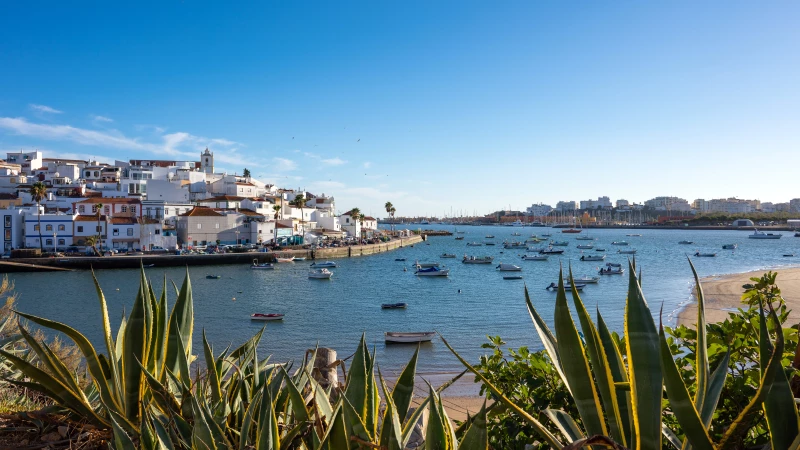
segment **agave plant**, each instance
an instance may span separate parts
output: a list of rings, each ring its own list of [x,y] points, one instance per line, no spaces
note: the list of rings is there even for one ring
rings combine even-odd
[[[572,298],[582,335],[574,322],[564,287],[564,275],[560,274],[554,316],[555,334],[550,330],[533,305],[525,288],[526,303],[536,331],[575,403],[580,417],[575,418],[559,410],[541,410],[541,415],[559,430],[559,434],[551,433],[544,424],[508,399],[449,345],[445,343],[464,365],[478,377],[497,399],[532,425],[544,441],[554,448],[578,448],[594,444],[617,448],[662,449],[662,439],[677,449],[735,449],[754,420],[763,411],[769,424],[771,449],[800,448],[797,407],[781,363],[784,341],[780,322],[769,304],[763,305],[758,329],[760,334],[761,382],[755,395],[733,423],[728,424],[722,439],[715,443],[709,435],[709,428],[727,373],[729,354],[711,372],[707,355],[706,328],[703,291],[694,267],[690,264],[696,283],[698,307],[695,385],[692,396],[676,365],[666,339],[663,326],[657,328],[641,288],[641,273],[637,277],[634,259],[629,264],[629,285],[625,311],[624,344],[613,337],[598,310],[597,323],[593,322],[576,290],[572,290]],[[681,427],[677,430],[669,429],[662,421],[664,391],[668,400],[667,406]],[[765,308],[769,308],[770,333]],[[571,268],[568,281],[573,282]]]
[[[275,364],[257,356],[263,329],[238,348],[216,354],[203,332],[202,360],[205,366],[204,375],[192,377],[193,300],[191,284],[187,272],[171,313],[167,308],[167,282],[158,298],[142,270],[139,289],[130,314],[120,326],[115,339],[112,335],[104,296],[98,282],[94,280],[101,308],[106,352],[101,355],[83,334],[61,323],[19,312],[20,316],[41,326],[66,334],[80,348],[91,376],[91,384],[84,388],[51,349],[21,328],[22,338],[41,361],[42,368],[9,351],[0,352],[24,377],[10,382],[42,392],[81,419],[113,431],[115,449],[146,449],[290,449],[405,448],[425,409],[429,412],[425,448],[455,449],[459,446],[455,430],[442,405],[440,394],[449,384],[430,390],[429,396],[411,413],[418,354],[414,354],[390,391],[363,337],[353,358],[343,386],[322,387],[314,377],[315,351],[294,371],[291,363]],[[488,449],[485,407],[463,425],[460,444],[463,449]]]

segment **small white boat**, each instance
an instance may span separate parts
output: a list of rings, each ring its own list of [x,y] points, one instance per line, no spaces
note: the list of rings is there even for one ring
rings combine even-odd
[[[694,244],[694,241],[683,240],[678,242],[679,244],[688,245]]]
[[[334,273],[325,268],[321,268],[319,269],[313,269],[308,273],[308,278],[313,279],[330,279]]]
[[[276,321],[283,320],[284,314],[271,313],[269,314],[255,313],[250,316],[251,320],[268,321]]]
[[[409,343],[430,342],[435,336],[435,332],[385,332],[385,343]]]
[[[636,254],[637,250],[633,249],[631,250],[618,250],[617,254]]]
[[[505,249],[527,249],[527,244],[523,242],[505,242],[503,245]]]
[[[626,234],[626,236],[631,237],[640,237],[643,235],[641,234]]]
[[[715,257],[718,255],[715,253],[705,253],[697,252],[693,255],[696,257]]]
[[[510,276],[504,276],[503,279],[506,280],[520,280],[524,278],[520,275],[512,275]]]
[[[404,309],[407,307],[407,303],[401,302],[397,303],[385,304],[380,305],[382,309]]]
[[[454,240],[464,240],[464,236],[458,236],[454,238],[456,239]]]
[[[285,258],[277,257],[276,260],[277,262],[282,263],[286,263],[293,262],[295,261],[295,257],[291,256],[293,257]]]
[[[595,248],[595,251],[600,252],[604,252],[607,250],[604,248]]]
[[[548,248],[539,251],[540,254],[550,255],[551,254],[563,254],[565,250],[560,249]]]
[[[544,254],[533,255],[529,255],[525,254],[527,255],[522,255],[522,260],[531,261],[547,261],[549,257],[548,255]]]
[[[269,270],[274,269],[274,264],[270,263],[259,263],[257,259],[254,259],[252,265],[251,263],[250,269],[257,270]]]
[[[577,235],[576,240],[585,241],[591,241],[596,239],[592,237],[587,235],[581,235],[583,236],[578,236]]]
[[[484,238],[488,239],[492,239],[496,237],[493,235],[488,235]]]
[[[723,249],[730,250],[734,250],[738,248],[738,244],[726,244],[722,246]]]
[[[468,257],[466,254],[462,259],[462,263],[467,264],[491,264],[494,258],[489,256],[478,257],[472,256]]]
[[[614,263],[608,262],[610,263],[606,263],[606,266],[611,267],[618,267],[616,268],[622,267],[622,264],[618,263]]]
[[[552,234],[548,233],[544,233],[543,232],[542,237],[544,237],[548,238],[552,236]]]
[[[415,275],[420,276],[440,276],[447,277],[449,273],[449,269],[436,267],[431,267],[429,268],[424,268],[418,269],[415,273]]]
[[[443,254],[439,256],[442,258],[456,258],[456,255],[454,254],[443,253]]]
[[[601,261],[605,260],[606,255],[582,255],[580,258],[581,261]]]
[[[574,286],[567,283],[563,286],[566,291],[570,291],[574,290],[578,291],[582,291],[585,286],[585,285],[576,283]],[[558,290],[558,284],[556,283],[551,283],[548,287],[544,288],[549,291],[554,291],[554,292]]]
[[[419,268],[423,268],[440,267],[440,263],[436,262],[426,262],[420,263],[419,261],[415,261],[415,262],[414,266],[419,269]]]
[[[294,261],[304,261],[308,258],[304,257],[294,257]]]
[[[568,246],[570,242],[566,241],[551,241],[550,244],[552,246]]]
[[[334,262],[330,261],[327,261],[323,262],[316,262],[311,264],[310,267],[315,268],[336,268],[337,266],[338,265]]]
[[[515,232],[510,235],[514,236],[521,236],[521,234],[517,232]]]
[[[476,242],[471,242],[466,244],[468,245],[466,246],[481,246],[484,244]]]
[[[611,245],[625,246],[629,245],[629,243],[625,241],[615,241],[611,243],[613,244]]]
[[[756,229],[755,229],[753,234],[747,236],[751,239],[780,239],[782,236],[782,234],[777,234],[760,232]]]
[[[601,275],[620,275],[624,273],[624,269],[620,267],[609,267],[605,268],[601,268],[598,273]]]
[[[516,271],[520,271],[523,269],[520,267],[512,264],[508,264],[502,263],[495,268],[500,270],[498,271],[507,271],[512,272]]]
[[[585,276],[578,278],[574,278],[575,285],[576,284],[596,284],[600,281],[600,277],[592,277]]]
[[[577,245],[576,248],[581,249],[592,249],[595,247],[591,244],[579,244],[581,245]]]

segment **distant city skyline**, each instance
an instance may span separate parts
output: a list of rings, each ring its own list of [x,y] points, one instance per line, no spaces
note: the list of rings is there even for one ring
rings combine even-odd
[[[737,197],[781,204],[797,197],[796,168],[800,166],[800,89],[800,51],[799,2],[759,4],[745,1],[659,4],[610,3],[579,5],[515,2],[411,2],[392,4],[365,2],[346,3],[219,5],[205,2],[72,5],[56,2],[8,4],[0,18],[0,38],[5,44],[0,57],[0,152],[39,149],[49,155],[106,161],[153,158],[196,159],[206,146],[215,152],[218,169],[241,173],[246,166],[255,177],[284,187],[334,195],[342,213],[355,206],[374,217],[385,217],[383,203],[391,201],[401,216],[439,215],[460,210],[483,214],[506,208],[523,211],[532,204],[607,197],[639,202],[658,196],[676,196],[687,200]]]

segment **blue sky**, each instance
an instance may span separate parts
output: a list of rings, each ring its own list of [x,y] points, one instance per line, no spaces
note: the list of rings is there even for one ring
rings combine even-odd
[[[292,2],[225,5],[218,2],[172,1],[118,5],[113,2],[28,2],[0,4],[0,151],[40,148],[49,155],[94,156],[104,160],[140,158],[193,158],[207,145],[217,154],[217,166],[234,172],[248,166],[254,175],[282,185],[335,195],[340,211],[356,206],[373,215],[381,215],[385,201],[393,201],[400,215],[488,212],[506,208],[523,209],[533,203],[588,199],[602,195],[639,202],[658,195],[677,195],[688,199],[736,196],[777,202],[799,197],[800,137],[800,2],[650,2]]]

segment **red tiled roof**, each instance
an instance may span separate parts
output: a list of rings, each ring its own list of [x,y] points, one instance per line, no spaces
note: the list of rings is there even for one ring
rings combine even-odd
[[[243,182],[237,182],[234,184],[244,186],[251,186],[255,187],[255,185],[251,183]]]
[[[221,195],[223,196],[219,196],[206,199],[202,200],[198,200],[198,203],[214,202],[225,201],[241,201],[245,199],[245,197],[234,196],[228,195]]]
[[[93,199],[88,199],[76,203],[88,203],[97,204],[95,203],[111,204],[116,203],[139,204],[141,203],[140,199],[136,198],[104,198],[100,201]]]
[[[366,216],[365,218],[364,216],[364,220],[375,221],[376,219],[370,216]]]
[[[292,226],[287,225],[279,223],[277,223],[276,226],[276,228],[292,228]]]
[[[137,223],[137,219],[130,217],[113,217],[110,219],[110,223],[116,225],[133,225]]]
[[[195,206],[193,209],[185,213],[181,214],[181,216],[202,217],[212,217],[223,216],[219,213],[210,208],[202,206]]]
[[[90,215],[79,215],[74,218],[74,221],[87,222],[97,222],[98,220],[96,216]],[[100,218],[101,223],[102,222],[106,220],[106,216],[102,215]]]

